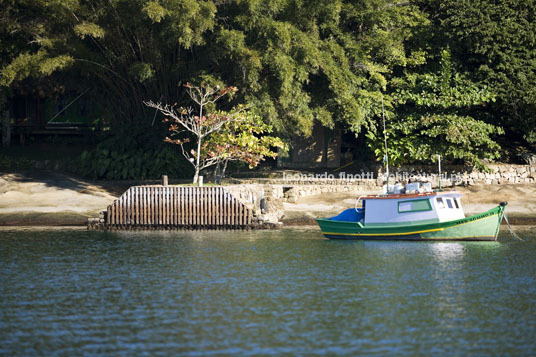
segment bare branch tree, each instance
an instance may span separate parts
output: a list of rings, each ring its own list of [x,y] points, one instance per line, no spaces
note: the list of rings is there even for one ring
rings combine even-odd
[[[197,107],[195,111],[192,107],[186,108],[177,108],[173,105],[152,102],[154,101],[143,102],[146,106],[157,109],[166,117],[165,121],[171,122],[169,129],[172,134],[164,140],[167,142],[180,145],[184,157],[193,165],[195,172],[193,183],[197,183],[200,171],[217,163],[219,159],[211,156],[202,154],[202,144],[204,139],[212,134],[221,130],[225,123],[239,119],[239,114],[247,108],[239,107],[230,112],[216,112],[208,113],[206,106],[215,104],[221,98],[237,91],[237,87],[231,87],[221,88],[217,86],[214,88],[207,86],[194,86],[188,83],[185,85],[188,94]],[[188,132],[194,136],[196,141],[195,145],[196,149],[188,150],[184,147],[190,140],[184,137],[184,132]]]

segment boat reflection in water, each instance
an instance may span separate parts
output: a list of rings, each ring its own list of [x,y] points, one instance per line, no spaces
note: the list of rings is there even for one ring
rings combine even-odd
[[[445,262],[450,262],[463,259],[465,255],[465,245],[457,242],[438,242],[430,244],[430,249],[433,255],[438,261]]]

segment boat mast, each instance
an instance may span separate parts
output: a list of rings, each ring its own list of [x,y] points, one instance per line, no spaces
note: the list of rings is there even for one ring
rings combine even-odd
[[[441,158],[440,154],[436,155],[438,156],[438,168],[439,176],[438,181],[439,191],[442,191],[441,184]]]
[[[387,145],[386,126],[385,122],[384,103],[383,94],[382,96],[382,109],[383,129],[384,138],[385,152],[384,160],[386,167],[387,180],[386,183],[386,192],[388,195],[389,191],[389,171]]]

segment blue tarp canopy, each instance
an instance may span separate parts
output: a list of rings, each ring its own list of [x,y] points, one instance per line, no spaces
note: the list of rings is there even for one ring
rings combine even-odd
[[[345,210],[338,215],[331,218],[329,219],[331,220],[338,221],[342,221],[357,222],[363,219],[364,217],[364,212],[361,208],[356,211],[356,209],[352,208]]]

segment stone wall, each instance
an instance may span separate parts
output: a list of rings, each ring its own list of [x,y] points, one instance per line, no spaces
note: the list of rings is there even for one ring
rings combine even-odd
[[[248,179],[236,180],[235,184],[226,186],[227,190],[253,210],[257,216],[270,221],[277,221],[282,214],[282,206],[284,202],[294,203],[301,197],[336,192],[345,192],[356,195],[380,192],[385,182],[383,166],[375,165],[361,170],[357,179],[354,172],[349,179],[350,173],[336,172],[310,175],[303,173],[286,174],[286,177],[267,179]],[[443,188],[452,187],[458,185],[465,185],[488,184],[492,185],[513,184],[534,184],[536,180],[536,160],[527,165],[505,164],[489,164],[487,172],[478,171],[474,167],[449,165],[442,167],[441,184]],[[437,172],[437,166],[428,165],[424,166],[410,165],[390,169],[391,180],[390,184],[419,181],[424,182],[432,182],[432,187],[437,188],[439,184],[439,178]],[[264,197],[268,205],[268,212],[262,212],[260,208],[260,201]]]
[[[469,166],[461,166],[449,165],[442,168],[441,182],[443,186],[463,185],[486,184],[518,184],[523,183],[528,184],[536,182],[536,164],[523,165],[515,164],[488,164],[488,171],[480,171],[473,167]],[[391,170],[390,174],[403,178],[410,177],[413,173],[413,179],[420,178],[424,181],[433,182],[436,186],[438,183],[437,166],[404,166]],[[377,171],[381,174],[381,167]]]
[[[260,201],[263,196],[267,202],[275,202],[279,201],[292,203],[296,202],[298,198],[313,195],[319,195],[325,193],[339,193],[344,192],[357,194],[361,194],[365,192],[373,192],[380,188],[379,186],[368,185],[336,184],[334,182],[331,184],[301,184],[297,185],[293,184],[245,184],[225,186],[226,190],[237,198],[256,213],[260,213]]]
[[[351,194],[358,195],[377,192],[380,187],[373,186],[371,181],[370,185],[342,184],[334,181],[329,184],[324,183],[306,184],[239,184],[225,186],[226,190],[232,194],[249,208],[252,209],[256,218],[261,224],[264,222],[274,224],[279,222],[284,213],[283,205],[285,202],[294,203],[301,197],[321,194],[326,193],[343,192]],[[261,199],[264,198],[266,203],[266,210],[261,210]]]
[[[283,196],[283,187],[278,185],[262,184],[241,184],[237,185],[233,185],[225,186],[225,189],[249,208],[253,210],[253,214],[256,221],[261,225],[265,223],[277,224],[282,216],[283,214],[282,200]],[[261,201],[264,197],[266,205],[264,211],[261,207]]]

